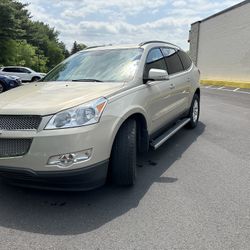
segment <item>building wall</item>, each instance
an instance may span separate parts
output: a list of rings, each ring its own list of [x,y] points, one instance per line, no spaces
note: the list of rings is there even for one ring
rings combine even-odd
[[[246,81],[250,82],[250,3],[248,3],[221,14],[200,22],[197,50],[197,64],[201,72],[201,79],[233,81]],[[191,42],[190,47],[195,46],[192,42],[196,40],[190,38]],[[195,54],[195,50],[191,48],[191,53]]]
[[[192,24],[191,29],[189,34],[190,50],[190,56],[195,64],[197,65],[197,60],[199,40],[199,36],[200,22],[195,22],[197,23]]]

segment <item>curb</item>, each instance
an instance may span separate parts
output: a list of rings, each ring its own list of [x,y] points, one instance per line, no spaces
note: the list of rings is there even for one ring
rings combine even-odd
[[[250,88],[250,82],[241,82],[227,81],[209,80],[202,80],[199,82],[203,85],[221,86],[230,87],[241,88],[245,89],[243,88]]]

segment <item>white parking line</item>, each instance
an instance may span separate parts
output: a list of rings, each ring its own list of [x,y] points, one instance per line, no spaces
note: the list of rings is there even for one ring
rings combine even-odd
[[[240,88],[232,89],[225,89],[225,87],[223,88],[219,87],[221,88],[218,88],[210,86],[205,86],[207,87],[203,87],[201,88],[205,88],[213,90],[218,90],[223,91],[234,92],[242,94],[250,94],[250,92],[242,91],[241,92]]]
[[[250,94],[250,92],[242,91],[237,91],[237,93],[241,93]]]
[[[239,90],[241,88],[237,88],[232,91],[235,92]]]
[[[223,86],[221,87],[217,88],[219,89],[223,89],[225,87]]]

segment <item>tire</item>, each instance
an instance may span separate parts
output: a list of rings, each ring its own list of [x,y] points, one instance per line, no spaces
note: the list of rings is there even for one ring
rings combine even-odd
[[[132,186],[135,184],[136,176],[136,151],[137,146],[136,133],[136,121],[132,119],[125,122],[121,127],[116,136],[113,146],[111,156],[110,168],[111,180],[115,185],[122,186]]]
[[[5,91],[5,87],[3,83],[0,82],[0,93],[3,93]]]
[[[197,126],[199,120],[200,110],[200,99],[198,95],[196,93],[193,98],[189,114],[189,116],[188,117],[192,120],[187,124],[187,128],[193,129],[194,128]]]
[[[35,82],[41,79],[38,77],[33,77],[31,81],[31,82]]]

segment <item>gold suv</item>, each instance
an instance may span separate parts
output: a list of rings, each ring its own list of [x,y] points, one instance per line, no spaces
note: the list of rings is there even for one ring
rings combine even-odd
[[[148,151],[149,147],[157,149],[175,133],[184,126],[192,128],[196,127],[199,117],[200,98],[199,71],[185,52],[175,45],[166,42],[156,41],[150,41],[135,45],[111,46],[90,47],[70,57],[58,65],[41,81],[16,88],[0,95],[0,175],[9,183],[23,186],[44,188],[80,190],[92,189],[104,184],[108,175],[116,185],[130,186],[135,183],[136,175],[136,157],[138,152]]]

